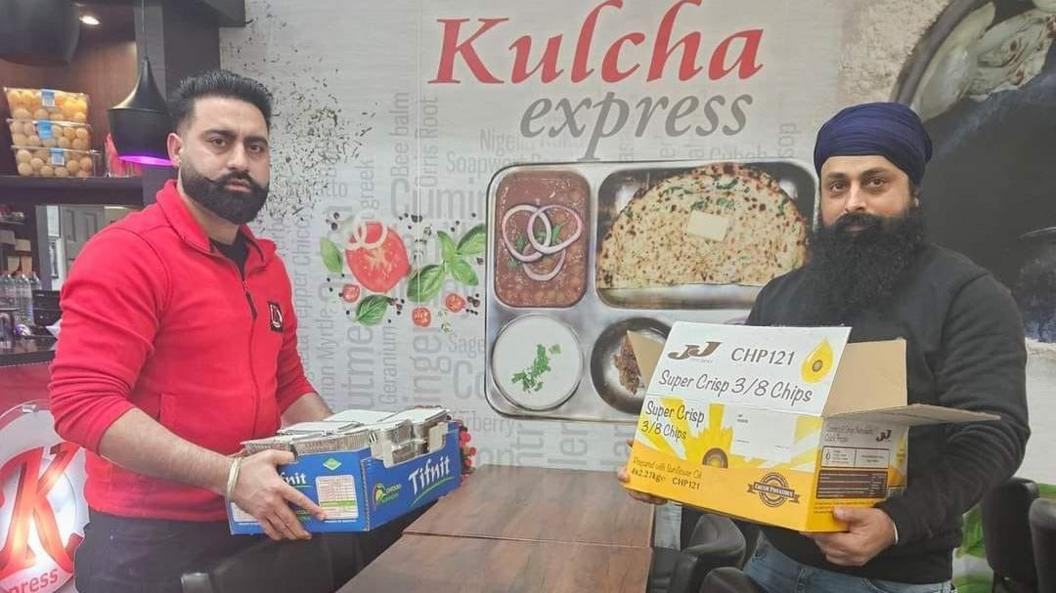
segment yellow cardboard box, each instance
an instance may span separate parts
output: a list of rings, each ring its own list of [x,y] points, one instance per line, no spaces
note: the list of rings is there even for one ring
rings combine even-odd
[[[907,404],[904,340],[847,344],[850,328],[757,327],[676,322],[665,343],[636,333],[628,334],[644,381],[649,385],[638,425],[628,469],[630,477],[628,488],[740,518],[806,532],[842,531],[846,527],[832,516],[835,506],[868,507],[905,489],[909,426],[994,420],[996,416],[929,405]]]

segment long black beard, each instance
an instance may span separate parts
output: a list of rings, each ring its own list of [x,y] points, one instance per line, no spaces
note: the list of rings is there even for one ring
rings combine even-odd
[[[233,224],[242,225],[254,220],[266,201],[270,186],[257,184],[248,174],[233,172],[220,177],[214,181],[201,174],[185,160],[180,169],[180,177],[185,193],[197,203],[217,216]],[[233,192],[226,189],[226,184],[234,179],[246,182],[251,188],[250,193]]]
[[[844,324],[866,309],[880,307],[890,298],[906,268],[912,263],[925,243],[925,228],[923,215],[919,208],[913,207],[904,216],[891,218],[859,213],[846,214],[829,227],[819,227],[812,235],[810,243],[811,256],[807,268],[816,278],[822,292],[813,312],[813,322],[819,324]],[[856,224],[865,227],[854,234],[848,229]]]

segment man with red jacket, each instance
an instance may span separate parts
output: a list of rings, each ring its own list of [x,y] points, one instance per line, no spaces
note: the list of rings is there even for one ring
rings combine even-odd
[[[180,175],[157,192],[157,203],[104,229],[83,248],[62,291],[63,325],[52,370],[50,395],[57,433],[88,450],[86,494],[91,516],[75,562],[79,591],[180,591],[180,575],[188,569],[232,553],[256,539],[229,535],[224,499],[232,501],[259,520],[271,539],[309,539],[288,502],[322,518],[324,511],[280,478],[275,466],[292,461],[292,454],[272,450],[240,458],[241,441],[275,434],[281,424],[320,419],[331,412],[305,377],[298,349],[290,280],[272,242],[256,238],[245,224],[254,219],[267,198],[270,174],[271,95],[260,83],[229,72],[214,71],[183,81],[173,98],[171,110],[176,131],[168,137],[168,152]]]

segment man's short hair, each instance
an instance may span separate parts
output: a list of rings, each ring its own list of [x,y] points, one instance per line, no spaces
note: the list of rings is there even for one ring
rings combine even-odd
[[[262,114],[269,130],[272,116],[272,95],[260,82],[226,70],[216,69],[192,76],[181,81],[170,100],[170,113],[174,127],[178,130],[193,117],[195,100],[210,97],[235,98],[254,105]]]

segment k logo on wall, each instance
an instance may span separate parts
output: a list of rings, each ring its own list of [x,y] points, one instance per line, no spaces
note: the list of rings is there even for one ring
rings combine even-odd
[[[74,591],[72,576],[76,549],[83,539],[83,529],[87,519],[87,507],[83,497],[84,471],[84,453],[78,446],[62,441],[53,431],[53,419],[43,402],[27,402],[0,415],[0,591],[48,593]]]

